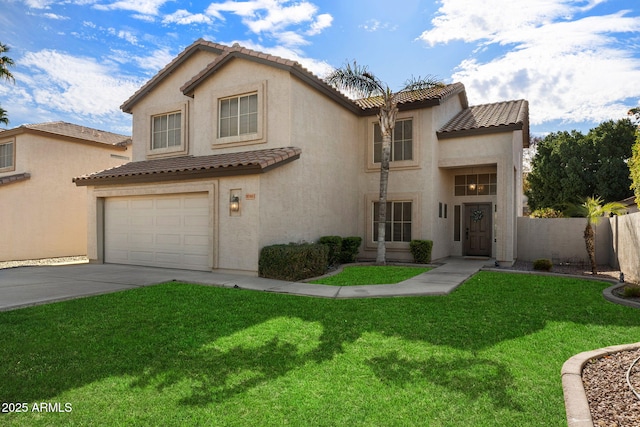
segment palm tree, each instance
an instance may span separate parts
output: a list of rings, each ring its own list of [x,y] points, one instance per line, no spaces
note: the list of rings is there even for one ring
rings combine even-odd
[[[587,222],[584,232],[585,243],[593,275],[597,274],[597,268],[595,254],[595,236],[593,228],[603,216],[612,214],[617,215],[623,214],[626,210],[626,206],[618,202],[611,202],[604,204],[602,198],[598,197],[588,197],[583,204],[578,207],[578,214],[586,218]]]
[[[4,44],[0,43],[0,79],[8,80],[13,82],[15,80],[12,74],[7,68],[14,65],[14,61],[10,58],[3,54],[10,50],[10,48]],[[8,117],[5,110],[0,107],[0,124],[8,125],[9,123]]]
[[[378,116],[382,137],[382,150],[380,170],[380,182],[377,250],[376,263],[382,265],[386,263],[385,229],[387,192],[392,133],[395,126],[396,117],[398,110],[398,99],[402,93],[417,90],[444,86],[443,83],[431,77],[421,78],[413,78],[407,81],[402,89],[396,92],[391,91],[390,87],[369,71],[366,66],[358,66],[354,60],[353,65],[348,63],[329,74],[326,78],[327,83],[339,89],[356,94],[363,97],[370,97],[375,96],[381,98],[381,104]]]
[[[7,80],[14,81],[15,80],[12,74],[7,68],[14,65],[14,61],[10,58],[3,54],[7,53],[10,49],[7,45],[0,43],[0,77]]]
[[[0,107],[0,124],[8,125],[10,123],[6,114],[6,110]]]

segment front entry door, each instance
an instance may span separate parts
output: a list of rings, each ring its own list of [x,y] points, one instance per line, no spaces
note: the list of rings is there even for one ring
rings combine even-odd
[[[492,235],[491,224],[491,203],[485,204],[469,204],[465,205],[465,255],[472,256],[484,256],[491,257],[492,244],[491,239]]]

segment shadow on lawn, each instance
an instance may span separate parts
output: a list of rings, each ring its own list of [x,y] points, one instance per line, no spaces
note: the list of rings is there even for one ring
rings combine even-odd
[[[432,358],[422,361],[412,361],[400,356],[396,351],[381,357],[375,357],[369,360],[368,364],[382,382],[404,388],[408,384],[424,379],[431,383],[441,386],[453,391],[464,394],[474,400],[486,395],[494,406],[520,411],[523,409],[510,398],[506,391],[513,383],[513,378],[504,364],[481,358],[469,357],[457,357],[451,360],[444,360]]]
[[[177,284],[169,284],[38,307],[0,313],[3,344],[0,348],[0,377],[10,380],[0,382],[0,401],[47,401],[62,392],[115,376],[132,376],[131,387],[154,386],[161,390],[183,381],[192,382],[191,395],[180,402],[187,405],[201,405],[224,400],[286,374],[311,362],[328,362],[368,332],[390,337],[476,352],[501,342],[529,335],[544,328],[548,321],[564,321],[588,325],[640,326],[638,310],[614,305],[603,300],[601,293],[606,284],[567,279],[561,286],[545,277],[530,276],[529,281],[502,273],[480,273],[451,295],[438,297],[350,300],[328,300]],[[381,381],[388,384],[399,384],[421,378],[475,398],[486,394],[496,406],[517,407],[506,394],[513,381],[505,366],[483,359],[454,359],[450,362],[431,360],[425,363],[406,360],[392,353],[370,359],[369,364]],[[262,324],[274,318],[295,319],[318,326],[317,345],[303,353],[295,342],[281,340],[278,334],[256,346],[231,346],[225,351],[202,348],[213,342]]]

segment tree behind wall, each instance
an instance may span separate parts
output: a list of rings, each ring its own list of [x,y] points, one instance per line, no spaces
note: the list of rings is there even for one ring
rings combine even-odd
[[[623,199],[632,195],[630,188],[631,183],[627,162],[631,156],[631,148],[635,139],[635,127],[629,119],[616,121],[608,121],[591,130],[586,136],[577,131],[552,133],[539,142],[537,152],[532,163],[532,170],[527,177],[529,186],[527,193],[530,209],[551,208],[562,210],[586,198],[595,195],[600,196],[605,203]]]

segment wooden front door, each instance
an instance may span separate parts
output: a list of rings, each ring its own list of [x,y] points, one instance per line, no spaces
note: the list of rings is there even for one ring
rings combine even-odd
[[[465,204],[465,255],[472,256],[491,256],[492,245],[491,214],[491,203],[484,204]]]

